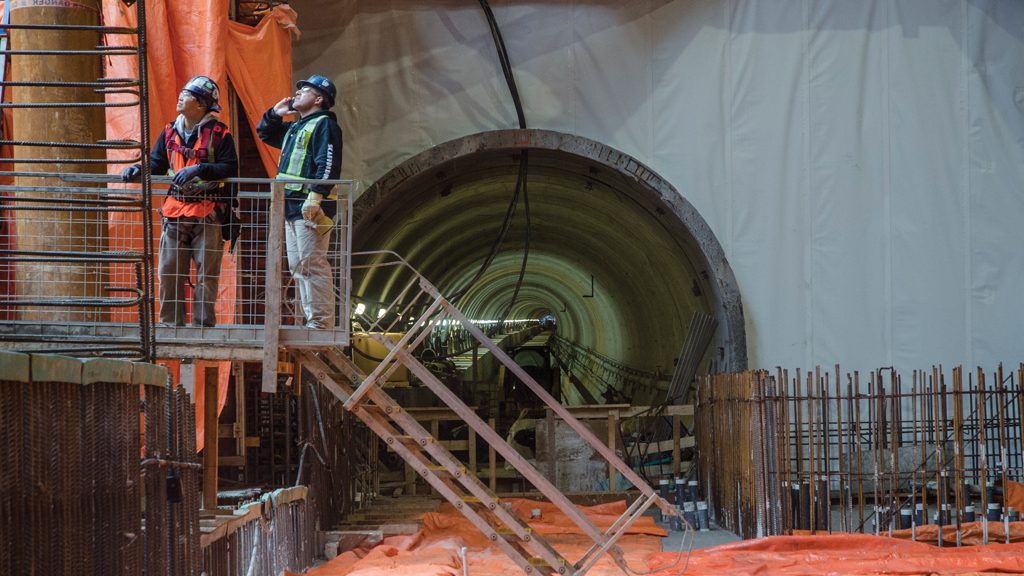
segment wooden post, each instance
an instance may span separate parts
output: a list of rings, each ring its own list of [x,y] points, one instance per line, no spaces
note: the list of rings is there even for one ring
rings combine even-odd
[[[244,471],[247,462],[246,435],[246,413],[244,369],[245,362],[232,362],[232,371],[234,372],[235,392],[235,427],[234,434],[236,442],[236,453],[240,459],[241,465]]]
[[[479,353],[478,354],[479,347],[474,345],[472,352],[472,366],[473,382],[475,383],[480,381]]]
[[[476,442],[476,433],[473,428],[469,427],[468,447],[469,453],[468,459],[470,472],[475,478],[477,475],[477,465]]]
[[[415,495],[415,487],[416,473],[412,467],[407,463],[405,466],[405,486],[404,491],[406,495]]]
[[[497,387],[495,392],[490,399],[490,404],[491,414],[502,414],[504,399],[508,398],[505,386],[506,368],[503,364],[499,364],[498,369]]]
[[[673,477],[677,478],[681,476],[681,452],[680,447],[681,425],[681,415],[672,415],[672,469]]]
[[[555,420],[553,411],[547,408],[546,413],[545,424],[547,448],[547,466],[550,476],[549,480],[557,486],[557,446],[556,437],[557,433]]]
[[[431,435],[434,439],[434,441],[440,444],[439,431],[439,421],[436,417],[430,420],[431,426]],[[430,493],[432,495],[440,495],[437,491],[431,488]]]
[[[355,192],[354,188],[350,187],[339,198],[337,202],[338,208],[337,222],[340,229],[337,233],[338,243],[340,254],[339,262],[340,292],[343,296],[341,304],[340,317],[336,327],[345,330],[345,341],[348,341],[348,335],[350,331],[352,310],[351,309],[351,292],[349,288],[351,284],[351,221],[352,215],[351,206]]]
[[[273,393],[277,391],[277,371],[279,332],[281,321],[282,287],[282,268],[281,259],[284,231],[284,185],[276,182],[271,185],[271,198],[268,219],[268,226],[266,250],[266,297],[264,319],[264,350],[262,380],[262,392]]]
[[[203,498],[203,509],[208,510],[213,510],[217,508],[218,445],[219,441],[218,436],[218,369],[215,365],[210,367],[206,367],[204,371],[204,451]]]
[[[380,447],[380,439],[371,430],[370,434],[371,438],[372,450],[371,454],[373,459],[372,464],[372,496],[375,498],[381,494],[380,483],[380,463],[379,459]]]
[[[617,411],[609,411],[607,419],[608,430],[607,435],[608,447],[614,451],[616,447],[616,436],[618,421],[618,415]],[[617,472],[613,463],[608,462],[609,480],[609,491],[617,491]]]
[[[489,466],[489,487],[492,492],[496,492],[496,453],[494,447],[489,444],[488,456]],[[495,418],[489,418],[488,424],[492,429],[496,429],[496,422]]]

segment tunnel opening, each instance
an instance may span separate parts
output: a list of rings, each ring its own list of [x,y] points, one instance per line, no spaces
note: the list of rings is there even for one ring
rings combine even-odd
[[[700,372],[741,370],[747,366],[742,306],[735,279],[721,247],[707,223],[677,189],[634,158],[604,144],[575,135],[543,130],[501,130],[470,135],[435,146],[401,163],[378,180],[354,202],[353,250],[390,250],[400,254],[446,294],[462,293],[456,304],[471,318],[482,321],[545,319],[546,329],[558,338],[623,366],[670,376],[677,363],[695,311],[715,317],[718,327],[700,363]],[[394,269],[379,268],[368,271],[353,270],[353,299],[371,308],[394,297],[401,288]],[[503,242],[479,280],[469,285],[490,253],[505,219],[523,150],[529,150],[527,188],[529,226],[524,202],[516,207]],[[592,389],[564,399],[572,404],[603,397],[647,404],[664,401],[665,390],[623,383],[621,390]],[[525,252],[529,256],[521,284],[518,277]]]

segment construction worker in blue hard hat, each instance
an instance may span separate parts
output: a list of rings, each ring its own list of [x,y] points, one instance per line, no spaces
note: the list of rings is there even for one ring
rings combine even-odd
[[[173,122],[166,125],[154,144],[149,160],[151,172],[156,175],[170,174],[174,181],[161,207],[162,229],[159,251],[159,320],[162,325],[184,326],[186,321],[185,287],[194,260],[197,274],[193,299],[192,326],[211,326],[215,325],[215,309],[224,244],[222,228],[231,211],[232,189],[215,182],[238,174],[238,160],[231,132],[211,113],[219,111],[219,88],[213,80],[205,76],[196,76],[187,82],[179,94],[176,109],[179,115]],[[141,165],[126,167],[121,176],[125,182],[137,180],[141,172]]]
[[[338,179],[340,175],[342,146],[342,133],[334,113],[329,110],[335,103],[337,93],[334,83],[322,75],[313,75],[296,83],[295,95],[284,98],[264,113],[256,131],[263,142],[282,149],[277,177],[304,181],[286,184],[285,228],[288,265],[297,286],[306,326],[312,328],[332,329],[335,325],[335,300],[332,269],[327,256],[331,230],[336,211],[336,198],[332,185],[318,183],[317,180]],[[298,116],[293,122],[284,121],[285,116]]]

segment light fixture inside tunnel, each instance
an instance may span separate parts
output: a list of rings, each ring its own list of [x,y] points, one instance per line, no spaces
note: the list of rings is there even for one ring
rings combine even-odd
[[[357,303],[357,304],[354,311],[356,315],[361,315],[365,312],[366,308],[365,304],[361,303]]]

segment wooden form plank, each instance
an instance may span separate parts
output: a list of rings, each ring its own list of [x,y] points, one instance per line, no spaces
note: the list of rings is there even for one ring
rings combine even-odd
[[[597,419],[606,419],[610,413],[616,413],[619,419],[631,418],[645,412],[652,411],[650,406],[633,406],[626,404],[609,404],[607,405],[592,405],[564,406],[565,410],[578,420]],[[684,405],[668,405],[660,412],[664,416],[694,416],[694,407],[691,403]],[[553,412],[550,407],[545,407],[546,411]],[[555,417],[559,418],[556,413]]]
[[[217,509],[218,446],[219,442],[218,415],[218,369],[215,365],[204,369],[204,417],[203,508],[207,510]]]
[[[681,460],[680,449],[681,417],[677,415],[672,415],[672,465],[673,477],[680,477]]]
[[[277,388],[277,370],[279,335],[281,320],[282,289],[281,282],[282,267],[281,260],[284,231],[284,185],[276,182],[271,185],[271,197],[268,221],[268,234],[266,248],[266,297],[264,319],[264,342],[261,391],[267,393],[275,393]]]
[[[489,479],[489,487],[492,492],[496,492],[497,488],[496,481],[496,452],[493,446],[489,443],[488,453]],[[496,429],[496,422],[495,418],[489,418],[488,424],[492,429]]]

